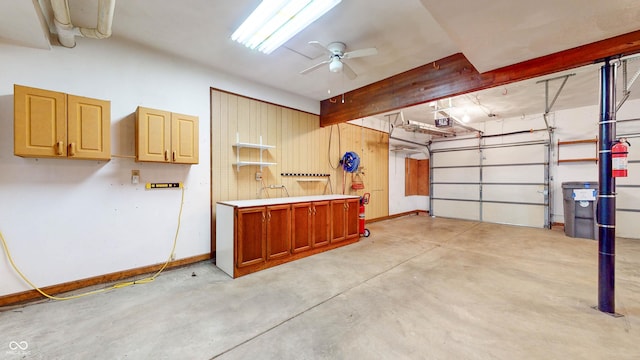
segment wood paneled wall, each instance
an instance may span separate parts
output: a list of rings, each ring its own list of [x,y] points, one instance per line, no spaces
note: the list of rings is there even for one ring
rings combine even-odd
[[[285,185],[290,196],[320,195],[325,191],[326,178],[281,176],[281,173],[329,173],[333,193],[342,193],[345,178],[344,194],[361,195],[368,191],[371,195],[370,203],[366,209],[366,219],[388,217],[388,134],[350,124],[343,124],[320,128],[319,116],[218,90],[211,89],[211,163],[212,223],[212,251],[215,251],[215,205],[218,201],[247,199],[285,197],[286,193],[280,189],[260,189],[264,187]],[[351,190],[351,174],[344,174],[338,160],[347,151],[354,151],[360,156],[365,190]],[[263,151],[263,161],[277,163],[262,169],[262,181],[256,180],[256,172],[260,171],[259,166],[244,166],[238,169],[235,165],[238,151],[242,161],[259,161],[260,150],[246,148],[238,149],[233,146],[236,142],[236,135],[244,143],[259,143],[262,135],[262,143],[276,147]],[[318,179],[322,181],[301,181]]]

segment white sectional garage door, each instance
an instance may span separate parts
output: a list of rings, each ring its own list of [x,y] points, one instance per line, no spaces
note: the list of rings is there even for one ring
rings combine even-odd
[[[548,141],[526,141],[517,143],[470,146],[431,148],[431,215],[438,216],[537,227],[549,227],[549,188],[548,179],[549,163]]]

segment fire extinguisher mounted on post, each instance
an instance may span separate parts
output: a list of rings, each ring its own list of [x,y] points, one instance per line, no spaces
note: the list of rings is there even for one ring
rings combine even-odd
[[[611,150],[612,154],[612,177],[628,177],[628,148],[630,145],[626,138],[620,138],[614,142]]]

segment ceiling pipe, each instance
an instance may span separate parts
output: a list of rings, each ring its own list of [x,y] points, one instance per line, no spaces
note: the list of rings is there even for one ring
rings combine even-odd
[[[76,44],[75,37],[80,36],[97,39],[104,39],[110,37],[112,33],[112,25],[115,8],[115,0],[98,0],[98,19],[96,28],[89,28],[75,27],[71,20],[68,0],[50,0],[54,16],[54,23],[61,45],[72,49]]]

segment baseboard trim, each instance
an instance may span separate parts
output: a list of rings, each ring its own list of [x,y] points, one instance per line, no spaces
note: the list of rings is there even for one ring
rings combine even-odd
[[[106,274],[41,288],[41,290],[50,295],[55,295],[83,288],[122,280],[145,274],[150,274],[159,270],[165,263],[151,265],[107,274]],[[45,297],[35,290],[30,290],[22,292],[0,296],[0,306],[16,305],[32,301],[44,299]],[[201,255],[170,261],[165,270],[184,266],[206,260],[210,260],[212,256],[209,252]]]
[[[377,218],[371,219],[367,219],[366,222],[369,223],[381,221],[388,220],[405,216],[412,215],[428,215],[430,211],[420,210],[414,210],[412,211],[411,211],[395,214]]]

